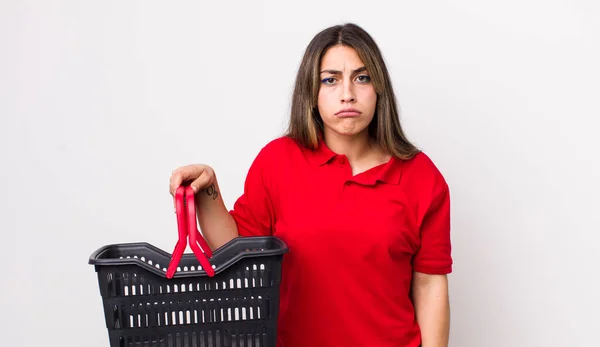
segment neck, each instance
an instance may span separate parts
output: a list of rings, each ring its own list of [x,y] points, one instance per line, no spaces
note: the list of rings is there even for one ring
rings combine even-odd
[[[358,134],[351,136],[342,135],[332,132],[326,132],[324,135],[324,141],[329,149],[338,154],[345,155],[351,162],[359,160],[371,153],[373,147],[367,132],[366,130]]]

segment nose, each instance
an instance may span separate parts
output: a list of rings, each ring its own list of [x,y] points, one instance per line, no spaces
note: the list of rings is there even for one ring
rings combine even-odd
[[[352,83],[349,80],[346,84],[345,82],[343,88],[341,101],[342,103],[346,103],[355,102],[355,95]]]

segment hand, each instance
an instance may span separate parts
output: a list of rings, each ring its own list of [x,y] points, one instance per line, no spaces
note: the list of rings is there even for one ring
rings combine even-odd
[[[189,165],[183,166],[174,170],[170,178],[169,190],[174,199],[177,188],[182,185],[189,184],[195,193],[196,193],[215,184],[215,172],[210,166],[202,164],[193,164]]]

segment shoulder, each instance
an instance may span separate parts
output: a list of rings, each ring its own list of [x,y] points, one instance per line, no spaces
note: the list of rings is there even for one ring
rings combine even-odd
[[[441,172],[433,161],[425,152],[421,151],[411,158],[412,159],[405,160],[403,165],[405,170],[410,170],[411,174],[415,174],[429,176],[442,176]]]
[[[289,155],[293,152],[301,151],[301,147],[296,141],[289,137],[285,136],[281,136],[276,138],[269,141],[263,146],[258,154],[261,160],[282,159]]]
[[[437,195],[448,190],[448,184],[444,176],[438,167],[430,157],[425,153],[421,151],[410,159],[403,161],[402,176],[402,181],[408,185],[415,187],[425,193],[430,193],[434,195]]]
[[[282,136],[271,140],[261,147],[253,161],[249,170],[247,181],[251,184],[259,182],[269,189],[276,186],[280,179],[285,176],[285,172],[289,169],[290,158],[295,157],[292,153],[300,153],[301,149],[294,139]]]
[[[300,145],[294,140],[286,136],[282,136],[269,140],[266,144],[261,147],[253,163],[254,166],[267,167],[271,168],[275,165],[280,163],[285,160],[296,156],[294,155],[302,152]]]

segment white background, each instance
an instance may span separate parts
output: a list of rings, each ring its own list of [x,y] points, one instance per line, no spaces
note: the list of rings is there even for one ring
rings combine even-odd
[[[600,81],[600,7],[596,1],[515,0],[507,1],[298,1],[293,4],[281,1],[39,1],[0,1],[0,188],[1,278],[0,325],[3,346],[109,346],[96,278],[87,260],[92,251],[107,243],[146,241],[170,251],[176,240],[176,226],[168,189],[169,174],[176,166],[199,162],[211,164],[216,169],[228,208],[240,194],[247,169],[262,145],[282,134],[286,125],[293,82],[304,49],[314,34],[328,26],[348,21],[362,25],[378,42],[391,72],[408,136],[435,161],[451,186],[455,272],[450,276],[452,315],[451,347],[533,347],[598,346],[600,325],[599,273],[600,225],[598,141]]]

